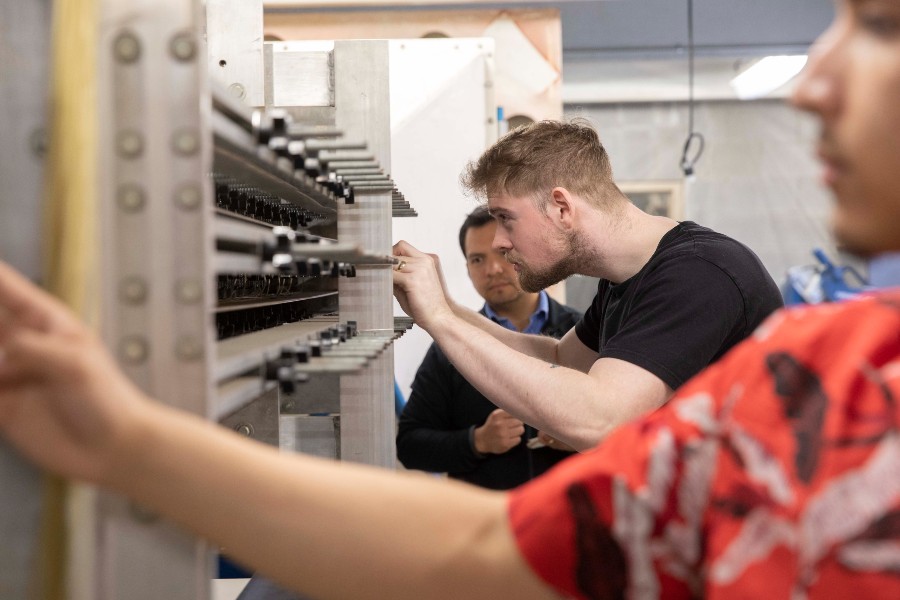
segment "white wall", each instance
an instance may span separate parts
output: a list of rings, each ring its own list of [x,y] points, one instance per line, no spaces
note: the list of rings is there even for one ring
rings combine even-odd
[[[478,308],[483,302],[471,285],[466,272],[464,259],[458,245],[458,230],[466,215],[478,205],[474,200],[464,197],[459,186],[459,175],[469,161],[478,157],[495,138],[495,126],[489,122],[495,111],[490,83],[492,39],[449,39],[397,40],[391,42],[390,62],[393,177],[401,191],[420,216],[413,218],[394,218],[393,235],[395,241],[406,240],[421,250],[441,256],[448,285],[456,299],[468,306]],[[395,375],[404,395],[408,396],[411,382],[432,339],[416,326],[395,343]],[[395,301],[395,314],[404,314]]]

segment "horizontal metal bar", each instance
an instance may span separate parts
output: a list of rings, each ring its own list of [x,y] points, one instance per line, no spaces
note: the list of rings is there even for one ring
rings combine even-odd
[[[358,168],[356,169],[335,169],[334,172],[337,175],[347,177],[347,176],[362,175],[386,175],[381,168]]]
[[[287,129],[287,134],[290,139],[323,138],[327,137],[336,138],[343,136],[343,132],[339,129],[328,127],[318,127],[299,124],[288,124]]]
[[[326,191],[307,176],[298,177],[292,170],[290,175],[275,165],[267,163],[218,135],[215,136],[214,169],[218,172],[227,173],[234,178],[313,212],[336,218],[337,204],[333,195]]]
[[[344,150],[363,150],[367,149],[367,143],[363,141],[323,140],[312,139],[304,140],[305,148],[310,151],[318,152],[319,151]]]
[[[321,332],[338,323],[337,316],[327,321],[322,319],[305,320],[223,340],[216,342],[216,364],[214,368],[214,377],[217,382],[222,382],[228,379],[245,374],[258,368],[268,360],[274,360],[280,356],[282,348],[308,342],[310,338],[315,338]]]
[[[381,165],[378,161],[370,160],[334,160],[327,162],[328,170],[336,171],[341,169],[362,168],[376,168],[381,169]]]
[[[215,310],[216,313],[223,313],[271,306],[288,304],[288,303],[328,297],[333,296],[337,296],[337,291],[320,291],[316,292],[302,293],[287,296],[275,296],[270,300],[264,300],[254,299],[242,301],[230,301],[218,305]]]
[[[331,163],[333,161],[376,161],[374,155],[370,152],[344,151],[335,150],[337,151],[321,151],[318,157],[320,161]]]
[[[272,390],[277,384],[273,381],[267,381],[258,375],[233,378],[217,385],[215,400],[215,404],[212,408],[214,420],[218,420],[251,403],[268,391]]]

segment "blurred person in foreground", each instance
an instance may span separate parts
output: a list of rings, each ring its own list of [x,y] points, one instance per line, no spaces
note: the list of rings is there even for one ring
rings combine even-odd
[[[89,481],[123,494],[212,541],[279,582],[317,598],[604,598],[637,597],[850,598],[900,598],[900,290],[887,290],[848,302],[779,312],[720,361],[686,384],[666,406],[614,432],[595,450],[571,458],[546,474],[508,494],[452,482],[285,454],[148,399],[123,376],[100,343],[63,307],[4,265],[0,273],[0,428],[6,440],[32,461],[62,475]],[[835,193],[834,230],[842,244],[867,257],[900,249],[900,4],[896,0],[840,1],[836,21],[814,49],[793,101],[820,116],[824,180]]]

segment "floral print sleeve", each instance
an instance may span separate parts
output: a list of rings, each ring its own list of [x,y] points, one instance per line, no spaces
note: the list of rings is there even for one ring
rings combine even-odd
[[[787,310],[774,314],[748,339],[719,362],[686,384],[664,408],[617,431],[594,451],[569,459],[541,478],[512,492],[508,515],[521,552],[536,573],[564,596],[589,599],[614,598],[900,598],[900,293],[888,292],[841,304]]]

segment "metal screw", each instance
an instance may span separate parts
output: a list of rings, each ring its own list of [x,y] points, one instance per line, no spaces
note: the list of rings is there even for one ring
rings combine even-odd
[[[193,210],[201,206],[202,198],[201,190],[195,184],[184,184],[176,190],[175,197],[176,204],[184,210]]]
[[[143,363],[146,359],[149,353],[149,348],[146,341],[141,336],[131,336],[123,339],[120,345],[120,350],[119,354],[124,362],[135,365]]]
[[[172,144],[173,149],[178,153],[184,156],[188,156],[196,153],[199,147],[199,138],[194,130],[187,129],[176,131],[173,137]]]
[[[244,99],[246,95],[246,89],[242,84],[238,83],[232,83],[228,89],[232,95],[239,99]]]
[[[187,304],[193,304],[200,300],[202,296],[202,286],[195,280],[186,280],[178,283],[176,290],[176,296],[180,302]]]
[[[254,429],[252,424],[246,423],[242,423],[235,426],[234,429],[239,434],[247,436],[252,436]]]
[[[136,185],[130,184],[123,184],[118,188],[117,195],[117,201],[122,210],[131,213],[139,212],[143,207],[145,203],[145,198],[143,190]]]
[[[187,361],[191,361],[199,359],[202,355],[203,351],[201,344],[194,338],[190,336],[182,336],[178,341],[176,345],[176,355],[181,359]]]
[[[141,155],[143,148],[143,138],[139,132],[132,130],[126,130],[118,133],[116,146],[120,156],[124,158],[135,158]]]
[[[132,276],[125,279],[120,283],[119,292],[121,299],[127,303],[136,305],[144,302],[147,296],[147,286],[144,280],[136,276]]]
[[[141,49],[140,43],[135,35],[129,31],[124,31],[117,36],[113,43],[113,50],[115,58],[123,63],[133,63],[140,57]]]
[[[196,44],[192,35],[185,32],[174,35],[170,43],[169,48],[172,55],[177,59],[183,61],[187,61],[193,59],[196,54]]]

